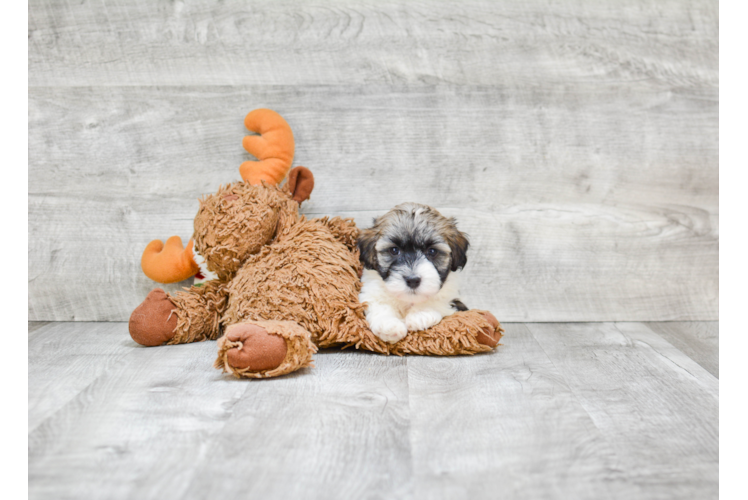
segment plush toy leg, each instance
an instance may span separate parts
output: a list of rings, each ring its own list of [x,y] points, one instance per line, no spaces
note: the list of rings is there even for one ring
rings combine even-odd
[[[141,345],[154,346],[165,344],[180,344],[219,338],[221,332],[219,319],[227,303],[226,290],[220,282],[209,282],[201,287],[193,287],[189,290],[168,296],[162,289],[153,289],[141,304],[131,314],[129,328],[132,338]]]
[[[471,310],[462,312],[457,312],[442,319],[440,323],[424,331],[410,333],[403,339],[390,347],[390,354],[449,355],[472,354],[493,350],[499,343],[503,330],[498,321],[489,311]]]
[[[247,321],[227,327],[225,335],[218,340],[218,356],[214,366],[239,378],[268,378],[286,374],[307,366],[312,366],[312,356],[317,350],[308,331],[292,321],[261,321]]]

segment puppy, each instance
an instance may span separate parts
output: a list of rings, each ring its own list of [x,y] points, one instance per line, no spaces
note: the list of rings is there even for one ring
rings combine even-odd
[[[366,318],[373,333],[386,342],[394,343],[405,337],[409,331],[423,330],[436,324],[444,317],[458,310],[467,310],[458,297],[457,271],[464,267],[467,262],[468,237],[458,230],[454,218],[447,219],[432,207],[414,203],[405,203],[397,206],[383,216],[375,219],[372,227],[361,232],[357,243],[364,269],[359,300],[367,303]]]

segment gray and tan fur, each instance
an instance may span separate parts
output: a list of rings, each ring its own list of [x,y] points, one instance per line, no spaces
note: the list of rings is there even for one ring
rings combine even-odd
[[[414,203],[405,203],[395,207],[381,217],[375,219],[372,227],[361,231],[358,241],[360,257],[365,269],[362,278],[362,287],[359,299],[367,304],[366,317],[373,332],[385,341],[395,342],[406,336],[408,331],[420,331],[436,324],[444,317],[457,310],[467,310],[458,297],[458,286],[455,272],[463,268],[467,262],[468,237],[457,228],[455,219],[445,217],[432,207]]]

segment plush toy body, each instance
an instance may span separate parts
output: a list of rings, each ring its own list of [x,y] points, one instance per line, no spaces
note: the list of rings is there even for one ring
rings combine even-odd
[[[150,346],[218,339],[217,367],[241,377],[260,378],[282,375],[312,364],[312,357],[318,347],[349,346],[386,354],[422,354],[439,355],[472,354],[491,350],[498,344],[502,330],[493,315],[484,311],[456,312],[428,330],[412,333],[396,344],[385,343],[370,331],[364,316],[364,306],[358,300],[361,267],[356,246],[357,228],[351,219],[327,218],[308,219],[298,214],[299,203],[308,198],[313,188],[313,175],[305,167],[296,167],[289,172],[286,184],[281,188],[267,182],[268,177],[257,164],[270,159],[272,179],[278,179],[278,164],[290,164],[289,156],[263,158],[262,152],[247,148],[261,160],[252,166],[250,179],[220,188],[217,193],[203,198],[195,222],[194,237],[183,251],[179,238],[171,238],[165,246],[158,240],[150,243],[143,254],[142,265],[147,275],[161,282],[179,281],[193,275],[210,279],[170,296],[160,289],[153,290],[130,316],[130,334],[136,342]],[[244,120],[250,130],[286,130],[287,125],[280,116],[270,110],[255,110]],[[290,128],[281,137],[287,141]]]

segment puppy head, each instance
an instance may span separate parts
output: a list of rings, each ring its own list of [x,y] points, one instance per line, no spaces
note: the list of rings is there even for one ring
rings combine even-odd
[[[457,271],[467,263],[467,251],[469,244],[467,236],[458,230],[454,218],[446,218],[433,208],[425,205],[410,203],[405,203],[397,206],[383,216],[375,219],[372,227],[361,231],[358,242],[361,260],[365,268],[376,270],[384,280],[387,291],[400,300],[412,303],[422,302],[439,292],[450,271]]]

